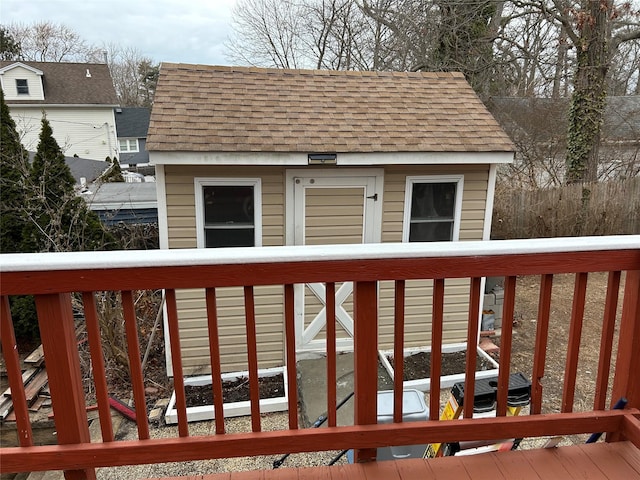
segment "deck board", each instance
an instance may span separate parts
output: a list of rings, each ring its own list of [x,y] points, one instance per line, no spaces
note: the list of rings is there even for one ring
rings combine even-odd
[[[500,480],[513,478],[538,480],[543,479],[570,480],[574,479],[597,480],[640,480],[640,450],[629,442],[601,443],[547,449],[495,452],[472,456],[450,457],[426,460],[413,459],[310,468],[285,468],[267,471],[254,471],[167,478],[161,480],[234,480],[253,479],[276,480],[408,480],[429,478],[435,480]]]

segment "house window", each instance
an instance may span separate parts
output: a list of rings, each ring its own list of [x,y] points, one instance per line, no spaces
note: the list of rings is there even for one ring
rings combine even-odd
[[[458,240],[459,236],[463,183],[463,176],[448,177],[434,176],[427,176],[423,177],[407,177],[405,203],[405,210],[403,232],[403,242],[422,242]]]
[[[197,240],[198,247],[210,248],[229,247],[242,247],[261,246],[261,184],[260,179],[195,179],[195,186],[196,190]]]
[[[129,139],[119,139],[120,153],[128,153],[139,152],[138,138],[131,138]]]
[[[27,79],[16,79],[16,85],[17,93],[21,95],[29,95],[29,90],[28,83]]]

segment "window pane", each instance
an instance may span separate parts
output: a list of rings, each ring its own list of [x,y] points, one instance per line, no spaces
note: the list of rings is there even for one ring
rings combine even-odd
[[[20,94],[29,94],[29,92],[28,83],[26,79],[16,79],[16,83],[17,93]]]
[[[254,225],[254,194],[252,186],[204,186],[203,191],[204,199],[205,221],[205,226],[218,225]]]
[[[231,247],[240,247],[245,246],[249,247],[254,246],[254,229],[250,226],[249,228],[231,229],[218,229],[214,228],[205,230],[205,246],[208,248]]]
[[[443,241],[448,241],[452,240],[452,233],[453,222],[439,222],[417,223],[410,223],[409,242],[420,242]]]
[[[120,140],[119,143],[120,147],[120,151],[124,152],[127,151],[128,151],[128,144],[127,140]]]
[[[455,208],[456,188],[456,183],[414,183],[412,195],[411,220],[444,218],[453,220]]]

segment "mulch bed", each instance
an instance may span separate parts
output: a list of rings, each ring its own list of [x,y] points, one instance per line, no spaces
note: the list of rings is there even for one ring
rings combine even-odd
[[[249,381],[248,377],[240,377],[234,380],[223,381],[223,403],[229,403],[245,401],[250,400]],[[285,393],[284,380],[283,373],[271,376],[259,377],[259,398],[263,399],[283,397]],[[185,386],[186,401],[187,407],[192,407],[208,405],[213,405],[213,392],[211,384],[199,386]]]
[[[410,355],[404,358],[404,363],[403,380],[406,381],[426,378],[430,378],[431,356],[431,352],[420,352]],[[442,370],[441,375],[445,376],[464,373],[466,364],[466,350],[442,354]],[[483,356],[476,354],[476,371],[482,371],[496,368]],[[390,355],[389,360],[392,366],[394,365],[394,358]]]

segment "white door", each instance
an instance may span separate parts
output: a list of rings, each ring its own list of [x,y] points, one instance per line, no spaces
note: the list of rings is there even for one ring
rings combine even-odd
[[[314,245],[372,243],[380,241],[382,208],[382,172],[368,170],[368,174],[355,170],[332,172],[307,172],[291,175],[293,211],[293,245]],[[325,285],[320,282],[296,286],[296,342],[298,350],[313,351],[325,351],[324,333],[326,321],[326,300]],[[336,327],[338,348],[342,350],[352,349],[353,344],[353,309],[352,296],[353,286],[350,281],[335,285]]]

